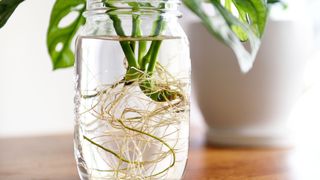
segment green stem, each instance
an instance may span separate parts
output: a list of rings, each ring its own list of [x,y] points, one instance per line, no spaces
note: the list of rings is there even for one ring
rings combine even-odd
[[[139,40],[139,44],[138,59],[138,64],[139,62],[141,69],[143,66],[142,67],[143,60],[144,55],[145,57],[147,46],[147,41],[145,41],[141,40],[140,42]]]
[[[156,63],[158,54],[159,52],[162,41],[160,40],[156,40],[152,42],[152,52],[150,56],[150,60],[147,71],[148,73],[148,75],[152,76],[153,72],[155,68]]]
[[[153,55],[153,53],[158,54],[158,52],[160,48],[161,43],[160,41],[160,44],[158,40],[153,40],[151,44],[149,49],[146,55],[142,58],[141,67],[142,70],[145,70],[148,63],[156,64],[155,63],[150,61],[156,61],[156,56]],[[160,17],[154,22],[152,30],[152,36],[154,36],[155,37],[160,35],[162,30],[164,29],[164,21],[162,16],[158,16]],[[154,66],[153,68],[150,69],[154,69]]]
[[[129,68],[131,67],[135,67],[138,68],[138,65],[135,59],[135,57],[130,45],[131,44],[127,41],[121,41],[120,43],[123,50],[123,52],[124,52],[128,62]]]
[[[137,38],[135,37],[140,37],[142,36],[141,23],[140,15],[134,14],[132,16],[132,37]],[[139,47],[138,48],[138,63],[140,66],[141,68],[142,60],[142,59],[145,54],[145,53],[147,46],[147,42],[145,41],[140,40],[138,43]],[[136,41],[131,41],[131,46],[134,52],[135,49]]]
[[[140,65],[140,67],[142,67],[143,59],[143,58],[145,55],[147,46],[147,42],[145,41],[141,41],[143,40],[139,41],[139,46],[138,57],[138,61]]]
[[[156,101],[161,102],[170,101],[176,99],[177,95],[178,95],[176,91],[171,91],[169,87],[162,88],[157,86],[153,81],[149,78],[144,81],[144,82],[140,83],[140,87],[143,92],[152,99]],[[155,67],[157,63],[157,59],[160,48],[162,41],[163,40],[153,40],[151,44],[149,50],[142,60],[141,69],[144,70],[147,68],[147,75],[148,77],[152,77]],[[157,19],[154,23],[153,30],[153,36],[159,36],[161,32],[164,28],[165,24],[162,16],[159,16],[158,21]],[[147,66],[148,63],[148,68]]]
[[[132,17],[132,30],[131,37],[135,38],[139,36],[140,36],[139,28],[140,26],[141,21],[139,17],[139,15],[133,14]],[[132,41],[130,41],[131,47],[133,51],[135,51],[136,41],[134,40]]]
[[[129,67],[133,67],[138,68],[139,66],[135,59],[134,53],[130,45],[130,41],[120,41],[120,44],[125,55],[127,59]],[[123,30],[121,24],[121,20],[115,15],[111,15],[110,13],[109,17],[112,19],[116,33],[120,36],[124,37],[125,35],[124,31]]]
[[[124,84],[128,85],[134,82],[142,75],[141,72],[146,70],[146,77],[151,77],[138,84],[143,92],[152,99],[159,102],[171,101],[177,98],[178,93],[169,89],[171,88],[169,87],[162,88],[150,79],[152,77],[155,67],[157,63],[157,59],[161,44],[163,40],[153,40],[148,51],[145,56],[141,58],[145,51],[146,45],[146,41],[141,41],[139,47],[138,64],[135,58],[134,51],[134,46],[132,42],[128,41],[120,41],[121,46],[124,52],[127,59],[129,66],[125,77],[126,83]],[[136,37],[141,36],[141,23],[139,15],[133,15],[132,24],[133,22],[132,31],[132,37]],[[164,28],[165,24],[162,16],[158,16],[160,17],[154,22],[152,32],[152,36],[156,37],[159,36]],[[110,15],[110,17],[113,21],[116,33],[120,36],[126,36],[121,26],[121,20],[115,15]]]
[[[147,67],[147,65],[150,61],[151,54],[153,49],[154,44],[152,42],[149,48],[149,50],[143,58],[142,58],[140,63],[141,69],[142,70],[144,71]]]

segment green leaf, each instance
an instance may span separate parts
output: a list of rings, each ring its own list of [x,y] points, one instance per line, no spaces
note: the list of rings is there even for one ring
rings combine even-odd
[[[232,25],[231,28],[232,30],[240,40],[241,41],[243,42],[248,41],[248,36],[246,32],[239,26]]]
[[[15,10],[19,4],[23,2],[25,0],[0,0],[0,28],[2,28],[6,23]]]
[[[85,23],[85,19],[82,15],[85,10],[85,6],[86,0],[56,0],[56,1],[52,10],[51,15],[50,21],[47,34],[47,46],[51,59],[53,65],[53,69],[56,69],[70,67],[74,65],[74,54],[71,48],[73,39],[79,28]],[[76,16],[71,23],[61,28],[61,22],[66,19],[63,19],[67,17],[72,13],[76,13]]]
[[[262,37],[264,31],[267,18],[268,8],[268,7],[264,0],[233,0],[234,3],[239,13],[244,15],[245,17],[246,15],[246,22],[258,37]],[[245,23],[244,21],[241,22]]]
[[[238,59],[242,71],[247,72],[251,68],[256,55],[260,46],[260,38],[262,37],[267,19],[268,6],[265,0],[225,0],[225,4],[218,0],[183,0],[184,4],[198,16],[202,21],[202,22],[209,32],[228,46],[233,49]],[[215,12],[209,12],[204,6],[212,6]],[[250,45],[250,49],[247,49],[246,45],[241,42],[248,41]]]

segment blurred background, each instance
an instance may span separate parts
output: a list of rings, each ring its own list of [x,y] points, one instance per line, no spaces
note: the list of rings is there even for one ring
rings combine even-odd
[[[22,136],[71,132],[73,127],[73,69],[60,70],[53,72],[49,56],[46,47],[46,32],[49,21],[50,13],[54,0],[49,0],[45,1],[39,0],[31,0],[21,4],[8,22],[6,26],[0,30],[0,128],[0,137],[11,136]]]
[[[269,143],[259,145],[281,145],[288,141],[288,137],[299,139],[301,134],[315,136],[320,125],[320,115],[317,109],[320,105],[320,13],[317,12],[320,7],[320,2],[316,0],[304,0],[305,8],[301,8],[301,1],[299,1],[299,10],[295,9],[297,1],[292,0],[288,2],[289,7],[285,12],[281,6],[272,11],[262,46],[253,69],[247,74],[241,73],[233,53],[226,47],[211,37],[201,25],[198,19],[183,7],[184,17],[181,22],[190,39],[191,53],[193,61],[193,73],[194,89],[191,126],[195,128],[208,129],[208,137],[214,143],[220,143],[235,144],[236,141],[248,146],[262,141]],[[50,13],[54,0],[31,0],[22,3],[4,28],[0,30],[0,137],[28,136],[71,133],[73,129],[73,97],[74,93],[73,82],[73,69],[52,71],[50,59],[46,49],[46,34]],[[242,138],[233,140],[235,136]]]

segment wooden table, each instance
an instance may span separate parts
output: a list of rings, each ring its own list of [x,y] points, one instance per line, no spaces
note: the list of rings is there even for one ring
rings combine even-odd
[[[197,139],[192,139],[190,154],[185,179],[190,180],[216,180],[231,179],[278,180],[294,179],[311,180],[319,180],[320,166],[312,166],[306,162],[300,164],[299,157],[297,161],[293,158],[296,153],[296,149],[266,149],[213,147],[205,145],[203,138]],[[77,174],[75,162],[73,156],[72,135],[64,135],[60,136],[37,137],[31,138],[22,138],[0,139],[0,180],[23,180],[25,179],[40,180],[44,179],[49,180],[68,180],[79,179]],[[319,159],[313,157],[310,161],[320,162]],[[311,169],[303,170],[303,167],[309,167],[310,165]],[[302,166],[294,166],[294,164],[299,164]]]

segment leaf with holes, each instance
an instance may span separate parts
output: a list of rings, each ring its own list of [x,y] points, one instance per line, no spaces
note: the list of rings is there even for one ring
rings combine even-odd
[[[234,51],[238,59],[242,71],[247,72],[251,68],[260,45],[260,39],[262,36],[267,18],[268,6],[265,0],[227,0],[223,1],[219,0],[183,0],[184,4],[199,17],[200,17],[204,25],[210,33],[222,41]],[[205,8],[206,6],[214,8],[214,12],[210,12]],[[247,40],[247,44],[241,43]],[[250,44],[250,48],[246,47]]]
[[[2,28],[6,23],[12,14],[20,3],[24,1],[25,0],[0,0],[0,28]]]
[[[49,26],[47,34],[47,46],[51,59],[53,65],[53,69],[56,69],[70,67],[74,65],[74,54],[71,48],[72,41],[79,28],[85,23],[85,19],[82,15],[85,9],[85,5],[86,1],[84,0],[56,0],[56,1],[52,10],[51,15]],[[69,24],[65,25],[62,23],[67,20],[71,20]],[[68,19],[72,15],[76,15],[71,17],[73,19]]]

